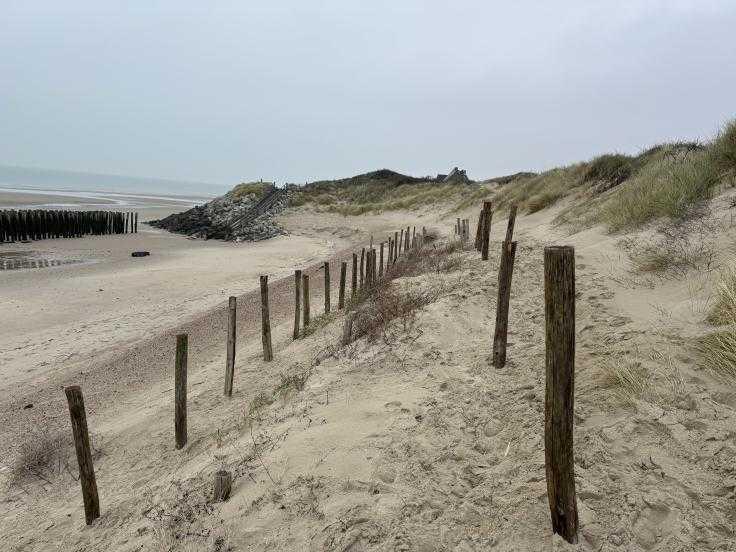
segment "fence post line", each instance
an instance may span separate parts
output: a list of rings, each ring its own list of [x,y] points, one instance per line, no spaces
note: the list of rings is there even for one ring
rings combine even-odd
[[[490,231],[492,222],[492,205],[490,201],[484,201],[484,207],[482,243],[482,260],[488,260],[489,254]]]
[[[187,374],[188,352],[188,334],[179,334],[176,338],[175,377],[175,449],[181,449],[186,445],[187,439]]]
[[[330,266],[328,261],[325,261],[323,266],[324,268],[324,296],[325,314],[329,314],[331,309],[331,305],[330,290],[331,286],[330,277]]]
[[[293,339],[295,340],[299,338],[300,330],[301,306],[301,292],[302,274],[302,270],[296,269],[294,274],[295,306],[294,313],[295,311],[294,320]]]
[[[303,274],[303,286],[302,284],[303,292],[303,327],[306,329],[310,322],[310,308],[309,285],[309,277],[307,274]]]
[[[496,320],[492,353],[493,365],[498,368],[505,366],[506,360],[508,320],[511,286],[513,271],[516,248],[516,242],[503,242],[500,266],[498,276],[498,296],[496,308]]]
[[[513,234],[517,212],[517,204],[513,204],[510,208],[509,211],[507,228],[506,237],[505,241],[511,242],[513,238]]]
[[[574,399],[575,315],[575,262],[573,246],[546,247],[544,251],[545,301],[546,384],[545,399],[545,458],[547,489],[553,532],[559,534],[570,543],[577,543],[578,517],[574,473],[573,429]]]
[[[347,271],[347,262],[341,262],[340,279],[339,293],[338,302],[338,309],[341,310],[344,308],[345,300],[346,275]]]
[[[384,242],[380,242],[380,252],[379,269],[378,276],[380,279],[383,275],[384,271]]]
[[[79,477],[83,498],[86,525],[90,525],[100,515],[100,505],[90,445],[83,395],[80,386],[73,385],[65,388],[75,447],[79,470]]]
[[[227,335],[226,366],[224,390],[224,396],[231,397],[232,393],[234,374],[235,355],[236,345],[236,308],[237,301],[235,296],[230,296],[228,306],[228,330]]]
[[[262,324],[262,335],[263,353],[264,361],[268,362],[273,360],[273,352],[271,339],[270,316],[268,290],[268,275],[260,275],[261,302]]]

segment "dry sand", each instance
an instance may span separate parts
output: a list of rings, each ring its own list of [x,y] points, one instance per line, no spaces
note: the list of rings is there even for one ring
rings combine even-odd
[[[223,400],[224,311],[217,307],[229,293],[252,290],[261,271],[278,275],[338,252],[345,244],[405,223],[406,214],[346,219],[299,211],[282,217],[293,235],[260,244],[242,246],[192,242],[150,232],[135,237],[161,250],[145,267],[131,265],[122,248],[95,265],[52,269],[62,277],[24,275],[1,289],[16,302],[32,291],[46,298],[29,304],[38,316],[52,309],[65,312],[55,324],[32,323],[20,313],[10,315],[10,340],[25,347],[22,353],[11,353],[14,370],[3,369],[3,405],[4,443],[22,440],[17,420],[33,414],[8,397],[59,384],[81,366],[95,373],[96,357],[115,351],[119,358],[101,373],[80,375],[85,393],[94,396],[88,419],[98,453],[95,462],[103,516],[86,528],[78,485],[66,474],[10,487],[0,509],[4,550],[327,550],[466,551],[483,550],[687,551],[734,550],[734,432],[736,392],[698,367],[684,337],[702,332],[702,314],[714,277],[647,280],[633,275],[615,238],[594,229],[570,236],[551,225],[554,210],[520,218],[509,327],[509,363],[501,371],[488,365],[493,328],[499,243],[494,240],[488,264],[469,250],[456,271],[407,279],[398,285],[441,288],[440,300],[422,310],[416,323],[384,340],[336,348],[342,322],[339,317],[307,339],[292,342],[289,280],[275,286],[274,363],[261,361],[256,304],[242,298],[251,308],[241,324],[233,399]],[[542,247],[551,243],[575,244],[577,261],[576,476],[581,524],[580,544],[572,547],[551,535],[544,474],[543,424],[544,374]],[[190,357],[189,444],[180,452],[173,448],[171,352],[175,327],[186,327],[205,344]],[[635,362],[649,370],[653,392],[629,402],[610,381],[611,364]],[[312,372],[303,391],[285,395],[248,418],[248,406],[261,393],[271,394],[285,373]],[[212,474],[223,464],[236,474],[232,497],[224,504],[211,503]],[[34,359],[35,374],[16,375],[25,358]],[[27,418],[25,434],[43,434],[43,425]],[[430,224],[440,214],[427,212],[409,223]],[[38,341],[53,335],[66,335],[63,346]],[[717,239],[733,241],[733,230],[724,226]],[[495,221],[493,237],[502,237],[505,221]],[[42,367],[39,359],[57,354],[61,360]],[[78,361],[60,356],[98,351]],[[141,367],[135,358],[155,359],[156,366]],[[54,411],[64,409],[56,386]],[[319,313],[320,299],[313,298],[312,311]],[[440,226],[451,231],[453,218]],[[94,292],[95,287],[121,292]]]

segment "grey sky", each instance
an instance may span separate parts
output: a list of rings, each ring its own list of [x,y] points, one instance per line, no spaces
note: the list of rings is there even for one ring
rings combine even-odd
[[[566,1],[324,1],[262,2],[142,1],[0,1],[0,163],[76,170],[231,183],[260,177],[293,182],[345,176],[385,167],[417,175],[445,172],[454,164],[466,168],[471,177],[482,178],[527,169],[538,169],[583,159],[608,150],[633,151],[665,139],[708,137],[736,113],[736,0]]]

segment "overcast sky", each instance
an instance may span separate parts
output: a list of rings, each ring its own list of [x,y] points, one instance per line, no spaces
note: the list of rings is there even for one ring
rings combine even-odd
[[[398,0],[260,1],[50,0],[45,2],[0,0],[0,164],[6,164],[228,183],[261,178],[293,182],[340,177],[384,167],[416,175],[444,173],[456,164],[478,179],[528,169],[537,170],[590,157],[611,150],[633,152],[662,140],[707,138],[736,113],[736,0],[650,0],[464,1]]]

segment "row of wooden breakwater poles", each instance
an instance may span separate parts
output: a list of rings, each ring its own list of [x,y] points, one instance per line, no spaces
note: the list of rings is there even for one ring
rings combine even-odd
[[[575,266],[574,249],[569,246],[553,246],[544,248],[546,376],[545,407],[545,463],[548,497],[553,531],[572,543],[577,542],[578,518],[574,474],[573,434],[575,330]],[[352,275],[349,292],[352,297],[361,290],[373,286],[411,249],[422,248],[426,242],[426,227],[419,236],[408,227],[396,232],[376,248],[371,244],[352,254]],[[99,503],[81,389],[77,385],[66,388],[79,467],[86,522],[90,525],[99,515]],[[511,284],[517,243],[512,241],[517,207],[512,205],[509,214],[505,239],[502,246],[498,276],[499,281],[495,331],[492,350],[492,363],[497,369],[505,366]],[[174,365],[174,437],[176,449],[181,449],[187,444],[187,394],[188,334],[179,334],[176,338],[176,351]],[[298,339],[310,322],[310,278],[301,270],[294,270],[294,316],[293,339]],[[229,297],[224,395],[231,398],[235,371],[237,298]],[[271,336],[268,277],[264,274],[260,278],[263,361],[270,362],[274,357]],[[487,262],[492,218],[492,203],[486,200],[480,213],[476,230],[476,248]],[[231,472],[223,469],[216,472],[214,482],[214,499],[222,501],[229,497],[232,480]],[[346,307],[348,262],[340,263],[338,311]],[[325,261],[322,268],[324,272],[324,313],[331,313],[330,263]],[[344,346],[351,342],[355,312],[351,310],[346,317],[341,341]],[[457,220],[455,230],[464,242],[469,239],[469,219]]]
[[[58,238],[72,238],[90,235],[125,234],[138,232],[138,212],[100,211],[42,210],[0,210],[0,242],[29,241]]]

